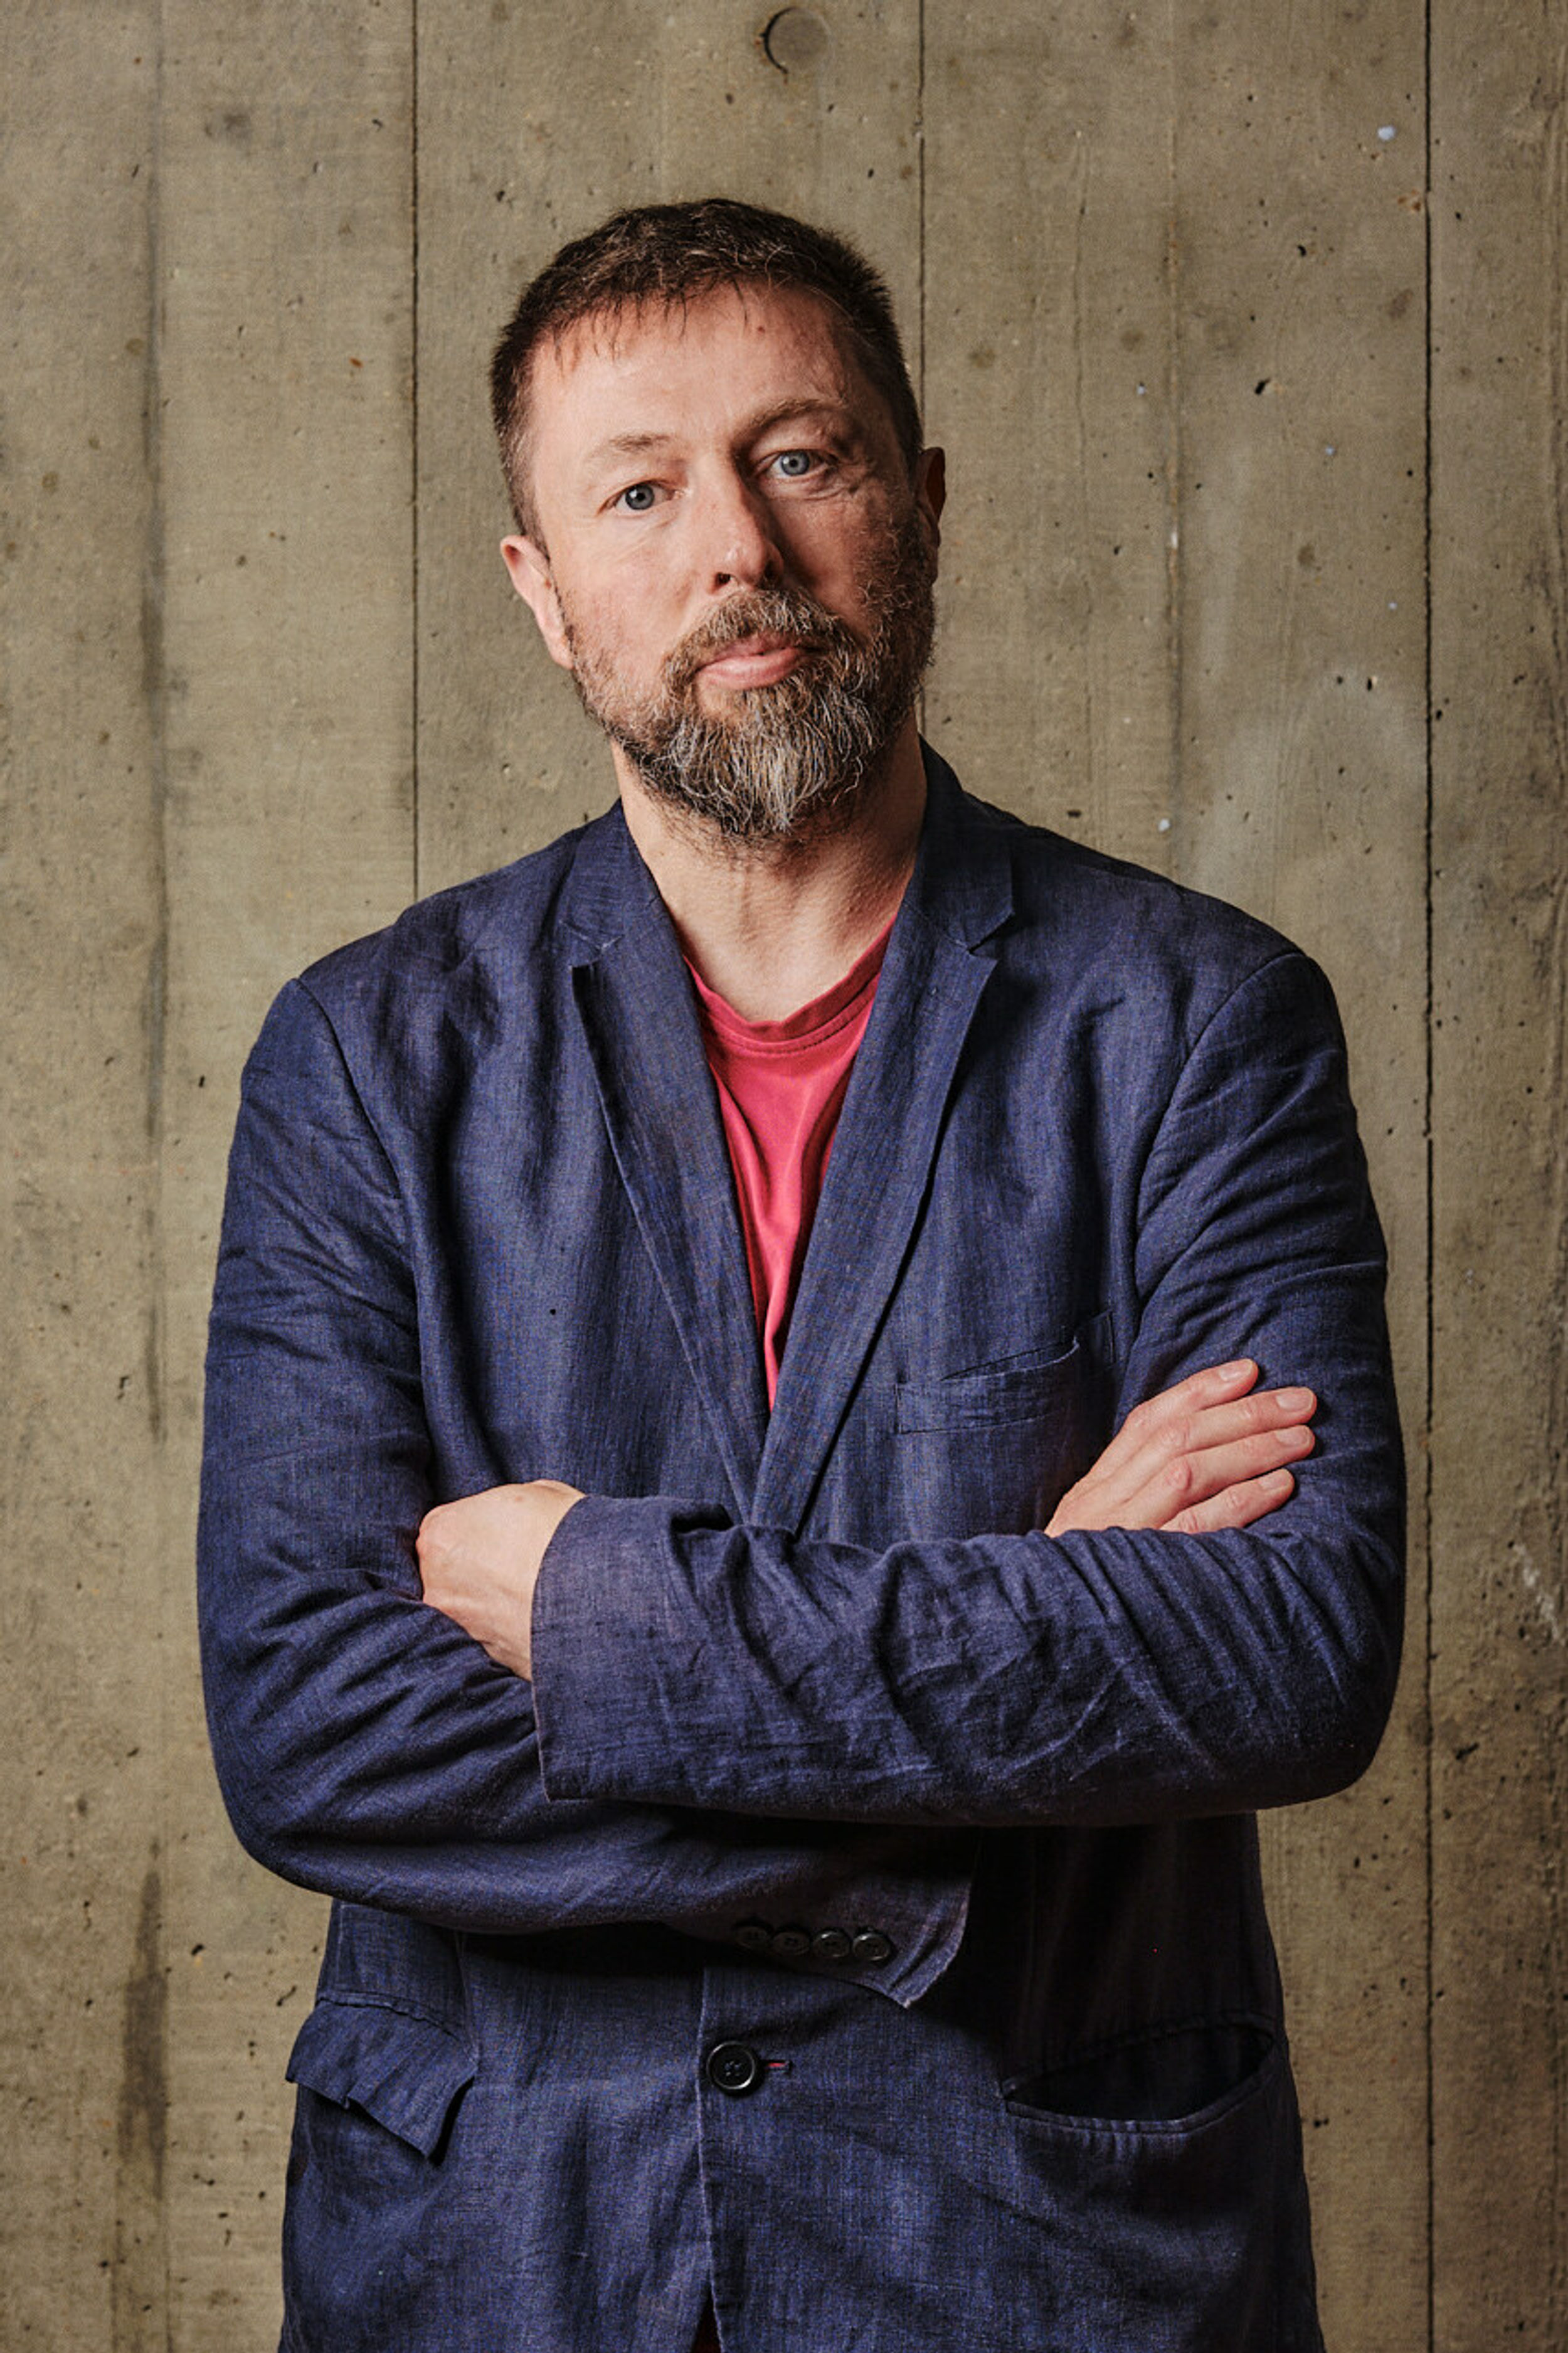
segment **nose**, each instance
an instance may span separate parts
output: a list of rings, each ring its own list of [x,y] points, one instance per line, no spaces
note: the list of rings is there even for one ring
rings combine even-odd
[[[784,568],[774,518],[767,501],[742,474],[729,469],[703,488],[700,507],[703,559],[711,593],[752,589],[778,581]]]

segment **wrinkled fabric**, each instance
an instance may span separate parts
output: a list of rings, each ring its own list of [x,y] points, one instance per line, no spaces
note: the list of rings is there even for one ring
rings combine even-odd
[[[928,754],[928,824],[843,1107],[770,1416],[725,1143],[679,946],[617,813],[506,871],[426,902],[286,988],[247,1066],[214,1302],[201,1537],[203,1652],[216,1759],[237,1832],[273,1870],[337,1898],[318,1998],[290,2067],[300,2089],[285,2234],[289,2348],[660,2353],[690,2345],[710,2284],[725,2352],[1318,2353],[1300,2136],[1251,1812],[1337,1789],[1365,1767],[1386,1715],[1398,1657],[1403,1480],[1382,1310],[1384,1266],[1327,984],[1286,941],[1229,909],[984,808]],[[1037,1532],[1134,1403],[1200,1366],[1244,1354],[1322,1399],[1296,1496],[1254,1528],[1205,1538]],[[513,1678],[419,1598],[413,1535],[433,1502],[542,1475],[586,1491],[548,1549],[535,1606],[535,1683]],[[740,2044],[755,2079],[727,2092],[707,2065],[717,2045]]]

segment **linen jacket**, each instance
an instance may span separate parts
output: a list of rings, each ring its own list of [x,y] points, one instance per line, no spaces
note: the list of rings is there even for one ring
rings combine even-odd
[[[928,752],[928,818],[839,1124],[770,1416],[721,1124],[678,941],[618,811],[333,955],[281,993],[247,1068],[211,1323],[200,1608],[212,1740],[237,1834],[273,1871],[336,1898],[316,2005],[294,2048],[284,2346],[298,2353],[685,2353],[710,2284],[728,2353],[1319,2353],[1300,2142],[1252,1814],[1339,1788],[1367,1765],[1388,1710],[1399,1647],[1403,1482],[1382,1304],[1384,1266],[1328,985],[1304,955],[1244,914],[975,803]],[[1197,1368],[1241,1356],[1319,1394],[1315,1448],[1286,1507],[1238,1532],[1040,1533],[1131,1407]],[[548,1548],[536,1596],[533,1682],[514,1677],[420,1598],[413,1537],[434,1502],[548,1474],[586,1492]]]

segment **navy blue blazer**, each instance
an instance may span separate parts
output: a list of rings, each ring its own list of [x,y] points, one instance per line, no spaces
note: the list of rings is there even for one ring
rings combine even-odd
[[[1368,1763],[1390,1705],[1400,1634],[1402,1470],[1382,1307],[1384,1265],[1327,983],[1286,941],[1238,913],[974,803],[930,754],[928,822],[845,1105],[770,1417],[724,1138],[678,943],[618,811],[506,870],[426,902],[284,989],[247,1068],[212,1318],[201,1538],[202,1628],[213,1746],[237,1834],[272,1870],[337,1898],[318,1996],[289,2066],[300,2088],[285,2232],[287,2346],[298,2353],[686,2353],[709,2283],[731,2353],[1318,2353],[1300,2143],[1251,1814],[1341,1788]],[[1047,1539],[1040,1527],[1133,1405],[1192,1370],[1240,1355],[1319,1392],[1318,1446],[1287,1506],[1250,1529],[1195,1539],[1124,1530]],[[412,1540],[433,1502],[547,1474],[587,1492],[549,1547],[537,1594],[531,1686],[421,1601]]]

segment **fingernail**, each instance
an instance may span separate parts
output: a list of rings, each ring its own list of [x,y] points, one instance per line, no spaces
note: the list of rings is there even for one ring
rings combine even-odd
[[[1291,1388],[1277,1392],[1277,1401],[1285,1411],[1294,1413],[1304,1412],[1315,1403],[1313,1392],[1304,1388]]]
[[[1292,1473],[1287,1470],[1276,1470],[1264,1475],[1261,1482],[1274,1492],[1283,1492],[1292,1487],[1294,1483]]]
[[[1252,1360],[1244,1358],[1231,1361],[1219,1368],[1221,1377],[1234,1377],[1255,1369]]]

